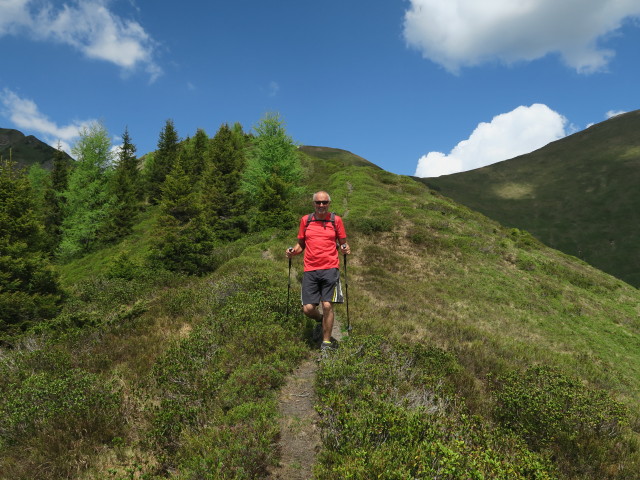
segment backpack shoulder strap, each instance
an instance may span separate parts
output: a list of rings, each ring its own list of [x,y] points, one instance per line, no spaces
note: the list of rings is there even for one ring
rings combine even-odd
[[[312,221],[330,222],[332,224],[334,231],[336,235],[336,240],[338,237],[338,231],[335,220],[336,214],[332,211],[329,220],[318,220],[314,218],[314,213],[311,213],[307,216],[306,223],[304,230],[305,235],[306,237],[306,231]]]

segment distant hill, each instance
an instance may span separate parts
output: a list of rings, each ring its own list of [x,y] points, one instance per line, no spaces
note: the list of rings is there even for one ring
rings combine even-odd
[[[37,163],[47,169],[52,167],[54,155],[57,150],[32,135],[26,136],[20,131],[13,129],[0,128],[0,156],[4,159],[11,159],[16,162],[22,167],[28,167]],[[71,159],[66,153],[64,154]]]
[[[441,177],[419,179],[443,194],[508,226],[527,230],[547,245],[575,256],[639,288],[640,286],[640,127],[640,109],[615,117],[557,141],[531,153],[475,170]]]
[[[335,148],[315,146],[300,146],[299,150],[308,155],[325,161],[330,160],[339,162],[344,165],[351,166],[369,166],[380,170],[380,167],[365,159],[346,150],[339,149]]]

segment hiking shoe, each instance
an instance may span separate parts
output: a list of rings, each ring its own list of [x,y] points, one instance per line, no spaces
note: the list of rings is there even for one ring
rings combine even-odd
[[[328,358],[329,356],[336,348],[333,342],[328,343],[322,342],[320,349],[320,355],[318,361],[320,361]]]

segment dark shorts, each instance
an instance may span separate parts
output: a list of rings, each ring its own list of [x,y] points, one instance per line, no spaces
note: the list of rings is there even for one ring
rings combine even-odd
[[[303,277],[301,299],[303,305],[310,304],[318,304],[323,301],[328,301],[334,303],[343,303],[343,296],[341,286],[339,269],[335,268],[333,269],[319,270],[304,272]]]

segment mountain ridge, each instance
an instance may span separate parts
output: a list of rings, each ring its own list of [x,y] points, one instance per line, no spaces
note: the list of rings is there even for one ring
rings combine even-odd
[[[547,245],[579,258],[638,287],[640,283],[640,248],[637,239],[640,234],[640,196],[637,186],[640,181],[640,110],[635,110],[612,118],[549,144],[533,152],[477,169],[445,176],[419,179],[423,183],[449,197],[506,225],[527,230]]]
[[[43,142],[33,135],[25,135],[21,131],[14,129],[0,128],[0,157],[6,160],[10,159],[16,162],[19,167],[29,167],[34,164],[38,164],[49,171],[52,167],[56,149]],[[71,160],[71,157],[65,152],[65,157]]]

